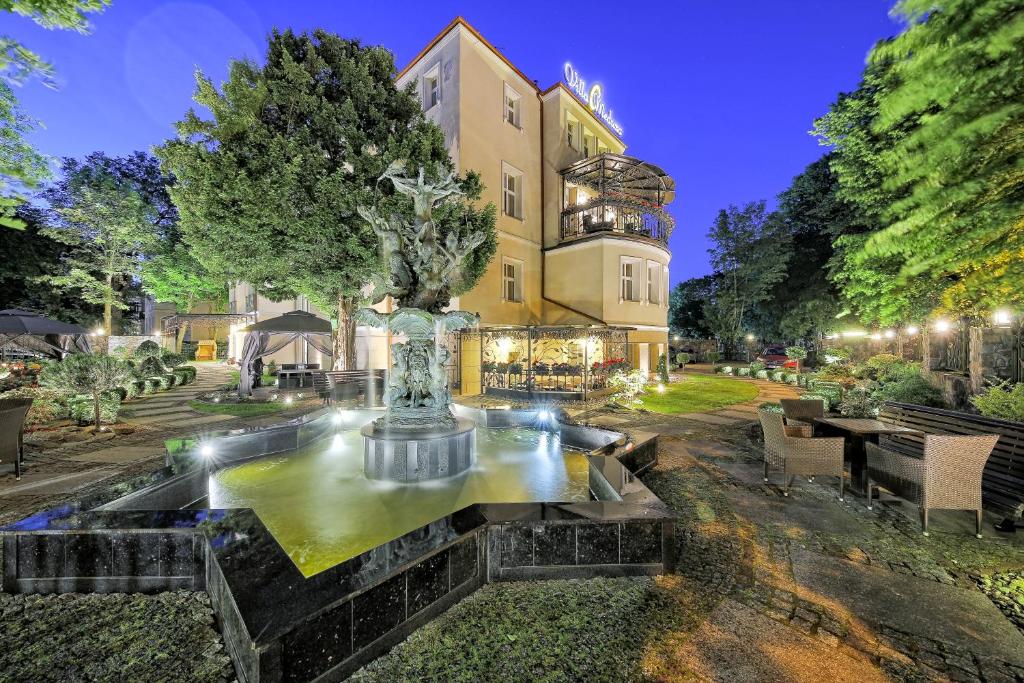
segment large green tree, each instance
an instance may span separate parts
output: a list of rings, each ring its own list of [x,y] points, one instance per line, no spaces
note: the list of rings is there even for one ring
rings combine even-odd
[[[71,247],[65,259],[65,273],[45,276],[45,280],[60,289],[80,292],[81,298],[88,303],[102,306],[104,334],[112,334],[113,310],[129,308],[123,297],[126,283],[138,279],[143,258],[156,248],[158,239],[151,208],[135,190],[111,177],[95,177],[75,188],[68,203],[55,209],[56,223],[42,230],[44,235]]]
[[[901,276],[907,257],[896,252],[885,255],[868,253],[864,247],[871,235],[879,231],[885,223],[887,210],[907,195],[908,187],[892,185],[883,161],[885,151],[897,145],[918,125],[919,115],[908,115],[899,122],[882,129],[875,127],[880,115],[880,98],[895,86],[897,77],[888,61],[877,61],[868,64],[857,90],[840,95],[827,114],[815,121],[814,132],[822,143],[834,150],[827,156],[829,168],[838,182],[835,198],[853,208],[841,232],[834,233],[834,253],[830,265],[830,277],[840,290],[844,308],[849,310],[864,324],[885,326],[922,320],[939,303],[938,286],[926,278],[907,280]]]
[[[783,279],[790,249],[790,239],[783,228],[778,215],[767,211],[765,200],[747,203],[741,208],[731,206],[720,211],[708,235],[715,245],[709,250],[718,281],[711,298],[705,303],[705,314],[709,325],[727,349],[732,349],[744,332],[746,322],[753,308],[770,298],[773,286]]]
[[[27,142],[26,137],[36,126],[36,122],[20,108],[13,87],[22,85],[32,77],[39,77],[47,87],[55,87],[52,66],[11,36],[0,34],[0,226],[23,228],[25,224],[16,214],[16,208],[24,202],[28,193],[49,177],[47,158],[39,153]],[[0,12],[14,13],[28,18],[45,28],[74,30],[83,33],[88,30],[87,13],[100,11],[108,4],[109,0],[0,0]]]
[[[0,295],[0,309],[17,308],[35,311],[47,316],[82,325],[92,329],[102,316],[102,307],[84,302],[75,291],[57,289],[46,281],[46,277],[63,274],[65,270],[65,261],[71,251],[71,247],[40,233],[49,225],[47,212],[41,208],[26,204],[17,208],[15,215],[24,226],[24,230],[4,232],[0,237]]]
[[[384,212],[409,212],[409,203],[378,179],[393,161],[404,158],[410,168],[423,167],[434,174],[450,166],[441,129],[426,121],[412,87],[400,91],[394,84],[395,66],[390,52],[320,30],[299,34],[288,31],[272,33],[263,66],[245,60],[231,63],[229,80],[219,89],[206,77],[198,73],[195,101],[213,114],[206,120],[192,110],[177,126],[179,136],[157,151],[177,181],[170,192],[181,213],[181,229],[185,240],[207,269],[253,285],[265,296],[280,299],[301,294],[335,319],[334,366],[355,368],[355,313],[366,285],[381,268],[376,236],[355,210],[360,205],[378,204]],[[449,208],[450,229],[493,229],[493,209]],[[472,261],[485,266],[496,246],[492,235]],[[466,190],[479,196],[479,180],[466,178]]]
[[[713,274],[689,279],[679,283],[671,290],[669,298],[669,312],[668,319],[671,335],[697,339],[711,338],[715,333],[709,325],[704,310],[705,302],[711,299],[717,283],[717,277]]]
[[[901,0],[893,11],[910,25],[898,37],[875,48],[870,58],[873,63],[891,63],[896,82],[879,96],[880,114],[873,124],[875,131],[885,131],[916,115],[918,124],[895,145],[881,152],[881,164],[887,174],[886,187],[907,188],[906,195],[886,209],[884,229],[870,237],[864,246],[868,254],[882,256],[897,254],[903,256],[902,279],[925,277],[954,283],[946,289],[947,303],[965,309],[1024,303],[1024,58],[1024,5],[1012,0]]]

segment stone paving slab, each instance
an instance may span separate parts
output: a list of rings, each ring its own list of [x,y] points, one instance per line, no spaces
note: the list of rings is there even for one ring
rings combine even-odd
[[[234,419],[232,415],[216,414],[209,414],[191,413],[180,419],[162,421],[163,426],[170,427],[174,427],[194,425],[200,425]]]
[[[162,454],[165,449],[154,446],[116,446],[110,448],[68,457],[67,460],[82,462],[117,463],[130,462]]]
[[[677,652],[681,665],[704,680],[735,683],[790,682],[818,683],[822,681],[881,682],[890,680],[885,674],[865,658],[779,623],[756,611],[731,599],[725,599]]]
[[[28,493],[39,495],[70,493],[89,484],[105,479],[116,472],[111,466],[53,476],[45,473],[33,474],[25,474],[20,481],[11,486],[0,487],[0,496],[20,495]]]
[[[164,413],[127,418],[128,421],[139,424],[160,423],[172,423],[187,419],[196,418],[198,414],[187,409],[180,409]]]
[[[980,655],[998,658],[1019,665],[1024,665],[1024,635],[1008,621],[984,594],[914,577],[822,555],[794,547],[791,553],[794,577],[797,583],[815,593],[826,603],[837,603],[854,615],[869,622],[887,625],[902,631],[925,634],[934,639],[960,646]]]
[[[736,418],[724,417],[714,413],[689,413],[679,415],[680,418],[693,420],[710,424],[723,425],[734,425],[742,421]]]

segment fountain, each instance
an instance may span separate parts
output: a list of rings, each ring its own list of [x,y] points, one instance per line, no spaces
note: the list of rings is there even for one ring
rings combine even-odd
[[[396,216],[382,217],[375,207],[358,207],[358,211],[378,235],[387,275],[374,281],[374,297],[378,302],[391,295],[399,307],[388,314],[366,307],[357,312],[358,321],[407,338],[391,345],[392,364],[384,394],[385,415],[361,429],[364,440],[364,472],[367,478],[400,482],[414,482],[456,475],[470,468],[474,460],[474,421],[455,417],[450,408],[451,398],[446,368],[450,354],[443,342],[447,333],[476,325],[478,316],[464,311],[443,311],[450,304],[452,284],[462,281],[466,257],[486,238],[481,232],[460,237],[453,232],[441,237],[432,217],[435,206],[463,195],[453,173],[431,182],[421,167],[415,179],[403,174],[404,163],[394,162],[379,180],[390,181],[398,192],[414,199],[414,218],[411,223]]]

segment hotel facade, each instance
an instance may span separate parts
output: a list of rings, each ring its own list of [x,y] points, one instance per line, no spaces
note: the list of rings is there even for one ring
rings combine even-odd
[[[674,198],[674,182],[658,166],[627,156],[619,125],[605,103],[600,85],[590,84],[568,63],[561,80],[543,91],[461,18],[455,19],[396,76],[399,87],[413,86],[420,96],[426,117],[441,127],[455,168],[479,173],[486,188],[480,202],[496,205],[498,246],[494,259],[475,287],[452,302],[452,308],[478,313],[479,327],[448,340],[453,353],[452,379],[462,394],[550,391],[576,395],[603,389],[607,371],[629,365],[652,373],[668,347],[669,236],[673,223],[665,207]],[[247,312],[262,320],[295,309],[315,312],[304,299],[270,303],[245,283],[230,288],[231,313]],[[357,363],[360,368],[387,367],[389,338],[382,332],[360,328],[357,333]],[[317,352],[300,341],[274,355],[278,363],[324,362]],[[231,333],[229,356],[239,356],[241,334]]]

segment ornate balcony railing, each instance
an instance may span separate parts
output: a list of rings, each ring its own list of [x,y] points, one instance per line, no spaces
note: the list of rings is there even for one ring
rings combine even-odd
[[[611,199],[581,207],[570,207],[562,212],[560,239],[567,240],[589,235],[609,232],[643,237],[666,243],[672,226],[671,222],[658,213],[653,211],[624,205]]]

